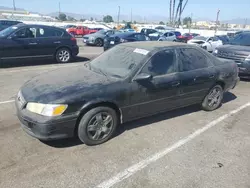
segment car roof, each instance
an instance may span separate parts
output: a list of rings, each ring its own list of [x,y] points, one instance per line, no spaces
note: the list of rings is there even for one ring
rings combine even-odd
[[[125,37],[136,33],[128,32],[119,32],[121,33],[117,33],[111,36],[116,36],[121,37],[125,36]],[[141,33],[140,32],[140,34],[141,34]]]
[[[118,45],[123,46],[124,46],[136,48],[139,48],[147,50],[152,51],[159,48],[172,47],[180,47],[178,46],[186,47],[190,47],[190,45],[188,45],[185,43],[172,42],[166,41],[144,41],[143,42],[139,42],[123,43]]]
[[[65,31],[64,30],[64,29],[58,27],[52,26],[43,25],[35,24],[28,24],[20,23],[14,26],[21,27],[27,26],[30,27],[44,27],[57,29]]]

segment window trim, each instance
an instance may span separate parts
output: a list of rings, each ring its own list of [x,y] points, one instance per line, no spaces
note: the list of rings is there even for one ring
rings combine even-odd
[[[191,47],[180,47],[182,48],[178,48],[177,51],[181,50],[182,49],[192,49],[196,50],[205,56],[208,60],[208,62],[210,66],[205,67],[191,70],[185,71],[181,71],[183,70],[183,66],[182,66],[183,64],[180,59],[179,56],[180,53],[177,53],[178,60],[179,70],[180,73],[190,72],[193,71],[205,69],[214,67],[215,66],[211,61],[209,57],[203,52],[199,49],[198,49]]]
[[[35,28],[40,29],[50,29],[61,32],[63,34],[61,36],[57,36],[43,37],[37,37],[35,38],[41,39],[54,38],[61,38],[64,34],[64,32],[59,30],[59,29],[54,28],[56,29],[52,28],[44,27],[39,27],[39,26]]]
[[[177,50],[176,48],[170,49],[172,48],[166,48],[153,52],[145,62],[137,71],[134,75],[131,80],[131,82],[134,82],[134,78],[139,74],[140,74],[142,70],[146,65],[148,63],[149,63],[153,56],[158,53],[162,51],[171,50],[173,50],[175,55],[176,60],[175,62],[175,66],[176,72],[166,74],[162,75],[158,75],[153,77],[154,78],[160,77],[173,74],[176,74],[180,72],[178,66],[179,62],[178,59]]]
[[[22,29],[35,28],[37,27],[33,27],[25,26],[26,27],[22,27],[15,31],[7,37],[9,39],[16,33],[22,30]],[[18,38],[18,40],[22,40],[33,39],[37,39],[36,35],[34,38]]]

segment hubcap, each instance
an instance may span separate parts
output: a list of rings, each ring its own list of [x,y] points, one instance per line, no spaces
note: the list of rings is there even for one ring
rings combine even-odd
[[[102,42],[99,38],[97,41],[97,46],[102,46]]]
[[[70,58],[70,53],[66,50],[61,50],[58,55],[61,62],[67,62]]]
[[[93,140],[101,140],[107,137],[111,132],[114,124],[112,116],[108,113],[104,112],[101,112],[92,117],[88,124],[87,129],[87,133],[90,139],[91,138]]]
[[[210,107],[214,107],[219,105],[221,100],[222,95],[221,94],[221,90],[219,88],[215,88],[209,93],[208,98],[208,104]]]

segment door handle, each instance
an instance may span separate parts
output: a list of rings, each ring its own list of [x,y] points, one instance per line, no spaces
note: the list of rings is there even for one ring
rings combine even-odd
[[[60,44],[61,42],[60,41],[56,41],[56,42],[53,43],[55,44]]]
[[[37,43],[29,43],[29,45],[37,45]]]
[[[180,85],[180,84],[179,80],[178,82],[173,82],[172,85],[171,83],[172,87],[176,87]]]

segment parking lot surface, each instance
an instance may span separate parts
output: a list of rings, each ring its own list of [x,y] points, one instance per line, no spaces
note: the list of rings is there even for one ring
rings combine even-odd
[[[21,129],[15,113],[15,108],[13,100],[21,85],[36,75],[59,68],[63,69],[75,66],[82,66],[83,62],[93,58],[102,52],[102,48],[81,46],[78,62],[68,64],[40,63],[34,66],[29,65],[0,69],[0,172],[0,187],[7,188],[57,188],[102,187],[131,188],[146,187],[150,188],[167,187],[177,188],[182,187],[191,187],[250,188],[250,182],[250,102],[250,82],[242,80],[235,89],[225,94],[223,105],[218,110],[211,112],[201,111],[198,105],[166,113],[136,121],[120,126],[116,137],[101,145],[93,147],[86,146],[76,139],[68,139],[44,143],[29,136]]]

